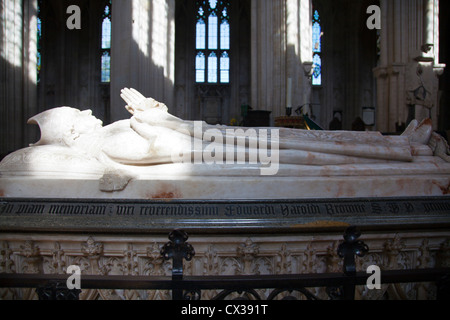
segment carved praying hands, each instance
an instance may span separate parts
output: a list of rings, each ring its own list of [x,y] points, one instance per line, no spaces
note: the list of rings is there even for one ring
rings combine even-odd
[[[121,90],[121,97],[127,104],[125,107],[129,113],[130,112],[133,115],[138,112],[143,112],[153,108],[158,108],[162,109],[167,112],[167,107],[163,104],[151,98],[147,98],[141,94],[141,93],[134,89],[125,88]]]
[[[121,90],[121,98],[128,104],[124,107],[134,116],[131,119],[131,128],[137,132],[142,136],[147,137],[154,136],[154,132],[147,126],[155,126],[162,127],[183,133],[184,134],[193,135],[194,126],[192,122],[183,120],[170,114],[166,105],[151,98],[147,98],[135,89],[125,88]]]

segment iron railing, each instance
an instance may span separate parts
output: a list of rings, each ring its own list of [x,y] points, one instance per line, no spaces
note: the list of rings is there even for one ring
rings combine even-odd
[[[201,300],[202,290],[220,290],[213,300],[225,300],[238,293],[240,299],[257,300],[263,300],[257,289],[272,289],[266,299],[270,300],[279,299],[296,299],[292,293],[296,292],[309,300],[321,300],[309,288],[325,287],[329,300],[355,300],[355,287],[359,285],[366,285],[370,274],[356,271],[355,256],[363,257],[367,254],[369,249],[363,241],[359,240],[360,233],[356,227],[349,227],[344,234],[344,241],[338,246],[338,254],[343,260],[343,273],[327,273],[272,275],[199,276],[184,276],[183,271],[183,260],[191,261],[195,254],[194,248],[187,241],[189,236],[182,230],[175,230],[170,233],[168,242],[161,248],[161,255],[167,260],[172,260],[172,276],[153,276],[81,275],[81,288],[85,289],[162,290],[171,290],[173,300]],[[79,300],[80,289],[68,289],[66,282],[69,275],[65,274],[32,274],[0,273],[0,288],[35,288],[40,300]],[[437,289],[436,299],[450,299],[450,268],[433,268],[429,269],[397,270],[382,270],[381,284],[410,283],[416,283],[427,282],[436,283]]]

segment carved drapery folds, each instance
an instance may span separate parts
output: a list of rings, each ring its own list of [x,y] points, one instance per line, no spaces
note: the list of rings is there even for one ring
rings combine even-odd
[[[82,274],[107,275],[133,275],[170,276],[172,265],[170,261],[166,261],[160,253],[166,241],[165,236],[145,237],[130,236],[121,238],[97,235],[88,237],[67,236],[61,237],[36,235],[31,242],[26,235],[12,234],[3,234],[0,240],[0,273],[30,273],[65,274],[68,266],[77,265],[81,268]],[[191,236],[189,241],[195,248],[195,254],[190,261],[184,261],[184,275],[249,275],[342,272],[342,259],[338,256],[337,249],[342,239],[337,235],[327,235],[313,239],[307,236],[269,236],[260,235],[248,237],[199,237]],[[450,240],[446,233],[422,234],[378,234],[363,236],[361,240],[369,246],[370,252],[363,258],[356,257],[355,264],[357,271],[365,271],[369,265],[377,265],[382,270],[426,268],[447,266],[450,264],[449,247]],[[383,284],[380,290],[368,290],[366,286],[356,286],[356,299],[434,299],[436,295],[436,287],[431,283],[410,284]],[[162,290],[81,290],[80,299],[137,299],[166,300],[171,299],[171,292]],[[21,289],[7,288],[0,290],[0,299],[37,299],[35,289]],[[312,293],[321,298],[328,299],[324,288],[314,288]],[[210,291],[204,290],[201,299],[209,299],[216,296],[219,291]],[[303,297],[299,292],[281,293],[278,298],[288,295]],[[259,296],[266,298],[270,290],[257,290]]]

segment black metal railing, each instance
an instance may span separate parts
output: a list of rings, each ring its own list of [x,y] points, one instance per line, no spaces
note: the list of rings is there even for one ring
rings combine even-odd
[[[121,276],[81,275],[81,288],[86,289],[171,290],[173,300],[201,300],[202,290],[220,290],[212,300],[222,300],[230,298],[233,294],[238,293],[241,299],[256,300],[263,300],[257,289],[272,289],[265,299],[270,300],[279,298],[283,295],[283,299],[296,299],[291,293],[296,292],[309,300],[321,300],[307,288],[325,287],[329,300],[355,300],[355,287],[359,285],[366,285],[370,274],[356,271],[355,256],[363,257],[367,254],[369,249],[363,241],[359,240],[360,233],[356,227],[349,227],[344,234],[344,241],[338,246],[338,254],[343,260],[343,273],[328,273],[273,275],[201,276],[184,276],[183,271],[183,260],[190,261],[195,255],[194,248],[187,241],[189,236],[182,230],[175,230],[170,233],[168,242],[161,248],[161,255],[167,260],[172,260],[172,276]],[[29,274],[1,273],[0,278],[0,288],[35,288],[40,300],[78,300],[81,290],[77,289],[69,290],[66,284],[69,274]],[[437,300],[450,298],[450,268],[434,268],[430,269],[398,270],[382,270],[381,284],[433,282],[437,285]]]

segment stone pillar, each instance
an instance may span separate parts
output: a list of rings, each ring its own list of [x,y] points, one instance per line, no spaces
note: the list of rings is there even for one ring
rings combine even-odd
[[[400,125],[406,125],[414,118],[420,121],[431,116],[434,129],[437,129],[438,117],[438,76],[442,73],[445,65],[439,64],[438,57],[439,40],[438,33],[439,9],[438,0],[414,0],[406,2],[399,0],[381,0],[382,24],[380,44],[381,50],[380,65],[373,70],[377,81],[378,100],[377,105],[377,130],[384,132],[393,132],[398,131]]]
[[[286,57],[285,4],[285,0],[252,0],[251,39],[251,75],[251,88],[252,92],[251,97],[251,105],[253,109],[264,110],[271,110],[273,116],[278,116],[282,114],[286,103]]]
[[[125,104],[120,97],[120,90],[125,87],[133,87],[146,96],[154,98],[165,103],[170,109],[174,107],[174,87],[175,31],[175,0],[114,0],[112,15],[111,79],[111,120],[116,121],[130,116],[124,108]]]
[[[37,110],[36,97],[37,75],[36,67],[37,57],[37,0],[1,0],[0,23],[0,109],[1,116],[0,121],[0,156],[26,146],[30,143],[35,142],[36,132],[28,128],[26,124],[28,118],[35,114]]]
[[[252,62],[251,71],[252,91],[251,106],[255,109],[272,111],[273,117],[284,116],[287,103],[291,104],[294,110],[298,107],[310,102],[311,85],[308,77],[312,61],[311,0],[252,0],[252,18],[251,39]],[[292,84],[291,96],[288,98],[288,83]]]
[[[303,110],[308,112],[308,105],[312,103],[311,90],[312,92],[312,85],[311,81],[313,60],[312,49],[312,0],[300,0],[300,9],[299,13],[300,19],[300,57],[302,65],[302,69],[299,73],[299,77],[302,81],[302,95],[303,97],[300,103],[305,106]]]
[[[299,2],[296,0],[287,0],[286,4],[286,73],[285,78],[286,84],[285,88],[286,102],[285,107],[295,107],[295,101],[299,93],[298,90],[300,86],[301,80],[298,75],[300,70],[301,65],[295,62],[299,61],[300,54],[299,19],[300,21]]]
[[[422,50],[430,57],[438,59],[438,46],[436,46],[438,39],[438,33],[439,27],[438,23],[439,15],[438,11],[439,9],[439,0],[424,0],[424,14],[423,20],[424,18],[423,31]]]

